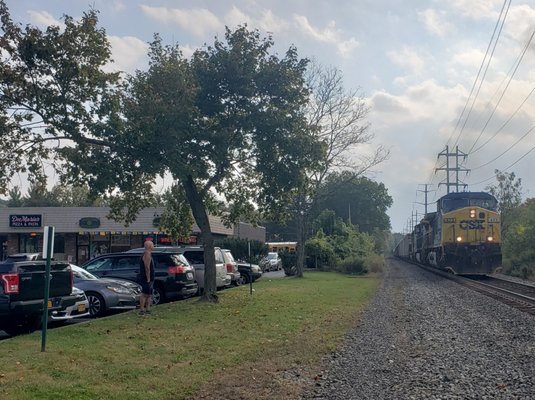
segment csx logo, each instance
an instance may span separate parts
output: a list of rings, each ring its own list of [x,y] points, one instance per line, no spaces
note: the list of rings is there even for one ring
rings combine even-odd
[[[484,220],[462,220],[459,225],[461,229],[466,230],[484,230],[484,225],[483,227]]]

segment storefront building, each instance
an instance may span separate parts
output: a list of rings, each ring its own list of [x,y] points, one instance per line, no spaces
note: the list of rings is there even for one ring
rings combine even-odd
[[[158,227],[163,208],[149,208],[141,210],[136,220],[128,226],[107,218],[109,207],[18,207],[16,208],[0,208],[0,241],[2,245],[0,259],[4,259],[8,254],[42,252],[44,226],[55,226],[54,251],[54,259],[65,260],[80,265],[96,255],[124,251],[134,248],[142,247],[144,241],[149,237],[158,245],[172,245],[172,240]],[[238,229],[242,224],[229,228],[225,226],[219,217],[210,216],[212,231],[216,238],[235,237],[265,241],[265,227],[249,227],[245,229]],[[194,224],[190,237],[181,240],[190,244],[202,244],[199,239],[200,229]]]

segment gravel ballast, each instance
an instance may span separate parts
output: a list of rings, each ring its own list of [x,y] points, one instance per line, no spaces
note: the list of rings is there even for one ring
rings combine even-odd
[[[322,369],[303,398],[312,399],[535,399],[535,317],[524,313],[448,280],[401,261],[390,258],[385,269],[383,283],[357,325],[349,334],[339,350],[324,359]]]

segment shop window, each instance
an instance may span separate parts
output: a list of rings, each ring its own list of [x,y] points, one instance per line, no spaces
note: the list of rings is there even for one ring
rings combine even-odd
[[[56,253],[65,253],[65,238],[63,234],[55,234],[54,237],[54,247],[53,252]]]
[[[22,253],[36,253],[40,251],[40,244],[42,240],[41,236],[37,234],[32,233],[30,234],[19,234],[19,251]]]
[[[112,235],[111,238],[111,245],[114,246],[127,246],[129,247],[131,243],[130,239],[130,235]]]

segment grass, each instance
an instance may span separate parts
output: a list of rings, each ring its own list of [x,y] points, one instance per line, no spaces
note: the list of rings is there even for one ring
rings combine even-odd
[[[204,303],[194,299],[156,306],[151,317],[141,317],[132,312],[48,331],[46,352],[40,352],[40,332],[0,342],[0,399],[122,399],[255,398],[297,398],[302,386],[311,382],[321,356],[335,349],[349,328],[354,325],[360,311],[378,285],[378,279],[373,277],[353,277],[327,272],[306,273],[304,278],[262,279],[254,284],[255,291],[250,296],[249,285],[219,293],[219,304]]]

